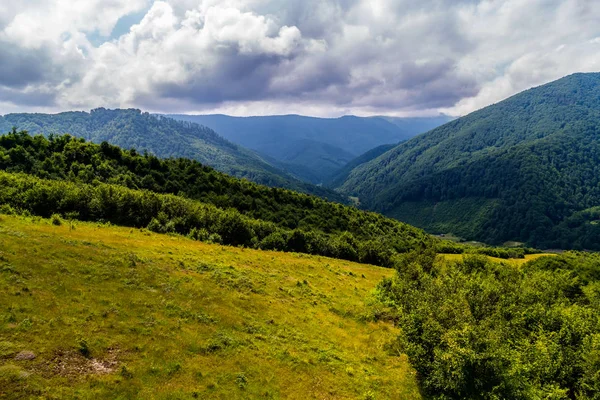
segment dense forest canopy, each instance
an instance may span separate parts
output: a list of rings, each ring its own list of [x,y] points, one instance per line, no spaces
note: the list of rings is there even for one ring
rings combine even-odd
[[[491,243],[499,243],[509,240],[525,242],[537,247],[600,249],[600,227],[597,208],[600,200],[600,74],[575,74],[549,84],[523,92],[502,102],[458,119],[402,144],[368,163],[358,166],[340,187],[343,192],[358,196],[364,206],[438,233],[452,232],[469,238]]]
[[[302,182],[272,165],[255,153],[223,138],[210,128],[189,122],[177,121],[170,118],[148,114],[136,109],[123,109],[111,110],[99,108],[89,112],[68,112],[57,114],[10,114],[0,117],[0,132],[9,132],[14,126],[19,130],[25,130],[33,134],[70,134],[96,143],[107,142],[128,149],[133,148],[140,152],[146,151],[159,157],[182,157],[199,161],[204,164],[231,175],[274,187],[282,187],[313,194],[342,202],[343,198],[332,191]]]
[[[519,268],[493,262],[480,256],[467,257],[463,262],[446,263],[431,252],[407,254],[398,266],[396,277],[382,281],[376,294],[381,306],[377,312],[378,318],[390,318],[403,328],[396,342],[390,345],[391,350],[408,355],[428,399],[597,399],[600,392],[600,260],[598,255],[570,253],[560,256],[539,258]]]

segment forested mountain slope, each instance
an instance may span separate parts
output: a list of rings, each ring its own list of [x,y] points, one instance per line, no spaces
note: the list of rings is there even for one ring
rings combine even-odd
[[[492,243],[516,240],[543,247],[600,249],[600,156],[600,73],[572,75],[546,85],[523,92],[506,100],[451,122],[399,145],[371,162],[358,166],[339,188],[346,193],[359,196],[362,203],[368,207],[432,231],[449,232]]]
[[[339,118],[320,118],[292,115],[244,117],[235,117],[224,115],[173,115],[174,118],[199,123],[214,129],[229,140],[256,151],[265,156],[270,157],[288,166],[287,170],[306,180],[316,183],[323,183],[335,172],[344,166],[354,158],[382,144],[398,143],[448,121],[443,118],[414,118],[410,119],[394,118],[390,121],[383,117],[367,117],[346,116]]]
[[[342,184],[348,177],[354,169],[363,164],[367,163],[376,158],[380,156],[386,152],[392,149],[397,145],[394,144],[384,144],[368,151],[352,160],[345,166],[332,175],[327,183],[327,186],[332,187],[337,187]]]
[[[160,157],[183,157],[196,160],[228,174],[270,186],[290,188],[342,201],[340,197],[329,191],[300,182],[267,162],[255,153],[225,139],[209,128],[196,124],[148,114],[135,109],[126,109],[109,110],[100,107],[89,112],[68,112],[57,114],[10,114],[0,117],[0,132],[9,132],[13,127],[35,134],[39,133],[43,135],[68,133],[98,143],[105,141],[127,149],[134,148],[141,152],[147,151]]]

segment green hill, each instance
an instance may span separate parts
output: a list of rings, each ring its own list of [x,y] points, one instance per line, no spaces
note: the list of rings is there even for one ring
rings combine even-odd
[[[96,143],[105,141],[127,149],[133,148],[141,152],[146,151],[160,157],[183,157],[196,160],[228,174],[270,186],[287,188],[317,195],[339,201],[344,200],[331,191],[301,182],[267,162],[255,153],[225,139],[209,128],[192,123],[173,120],[169,118],[151,115],[135,109],[125,109],[109,110],[100,107],[89,112],[68,112],[57,114],[10,114],[0,117],[0,132],[9,132],[14,126],[19,130],[25,130],[33,134],[61,134],[68,133]]]
[[[152,155],[141,155],[135,150],[124,151],[105,142],[99,145],[69,136],[32,136],[24,132],[14,132],[0,137],[0,169],[7,172],[0,172],[0,202],[17,209],[46,217],[56,213],[90,221],[106,221],[134,227],[150,227],[155,231],[188,235],[201,240],[209,239],[227,244],[327,255],[385,266],[389,266],[395,254],[433,245],[435,241],[419,229],[383,216],[287,190],[267,187],[228,176],[192,160],[182,159],[160,159]]]
[[[0,398],[91,399],[318,399],[420,398],[415,376],[405,357],[389,353],[385,347],[398,333],[398,329],[388,322],[369,322],[365,299],[383,277],[391,277],[392,270],[306,255],[268,252],[206,244],[179,237],[153,234],[147,231],[87,223],[52,225],[49,220],[0,216]]]
[[[438,233],[452,232],[467,238],[493,243],[514,240],[541,247],[600,249],[600,167],[600,74],[575,74],[543,86],[526,91],[506,100],[451,122],[399,145],[371,162],[358,166],[340,187],[343,192],[359,196],[362,205]]]

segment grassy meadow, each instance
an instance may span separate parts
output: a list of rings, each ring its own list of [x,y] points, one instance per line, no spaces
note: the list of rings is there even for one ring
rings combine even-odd
[[[390,353],[386,346],[399,332],[391,323],[369,321],[367,299],[382,277],[392,277],[394,270],[315,256],[244,249],[202,243],[177,236],[161,235],[142,230],[96,224],[0,215],[0,398],[223,399],[420,399],[415,376],[405,356]]]
[[[556,253],[541,253],[537,254],[527,254],[522,258],[518,258],[504,259],[495,257],[485,256],[490,260],[502,264],[510,265],[518,267],[523,265],[528,262],[545,256],[556,256]],[[465,256],[470,256],[470,254],[440,254],[439,256],[446,261],[451,262],[459,262],[464,260]]]

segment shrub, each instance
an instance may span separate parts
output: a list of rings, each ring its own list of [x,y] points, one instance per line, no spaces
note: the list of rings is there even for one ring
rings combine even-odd
[[[17,212],[8,204],[3,204],[1,205],[0,206],[0,214],[13,215],[17,214]]]
[[[287,238],[280,232],[274,232],[267,236],[260,242],[259,247],[264,250],[278,250],[282,251],[287,249]]]
[[[209,235],[208,239],[208,243],[219,244],[223,244],[223,242],[222,238],[219,234],[215,233],[213,233]]]
[[[334,237],[328,241],[328,249],[327,254],[333,257],[354,261],[358,261],[358,246],[356,241],[354,237],[349,232],[344,232],[343,234]]]
[[[192,228],[188,236],[192,239],[205,242],[209,240],[210,234],[206,229],[202,228],[198,229],[196,228]]]
[[[87,340],[83,338],[82,338],[78,340],[78,352],[83,356],[87,358],[91,357],[91,353]]]
[[[51,219],[50,217],[52,225],[58,226],[62,225],[62,220],[59,214],[52,214]]]
[[[365,223],[373,218],[384,219],[363,213],[364,222],[358,218],[351,224],[358,226],[351,229],[361,234],[356,235],[350,231],[339,233],[333,228],[349,226],[339,219],[333,222],[327,233],[313,229],[309,231],[298,229],[291,231],[277,224],[250,218],[233,209],[223,210],[211,205],[172,195],[159,194],[141,190],[133,190],[122,186],[99,183],[92,185],[62,181],[43,180],[29,175],[12,174],[0,171],[0,203],[25,212],[44,217],[51,217],[54,224],[63,223],[58,214],[74,216],[81,220],[94,221],[147,229],[159,233],[175,233],[209,241],[213,243],[289,251],[330,256],[391,267],[394,254],[418,247],[427,247],[430,242],[416,239],[394,229],[375,240],[365,239],[365,233],[375,229],[376,223]]]

